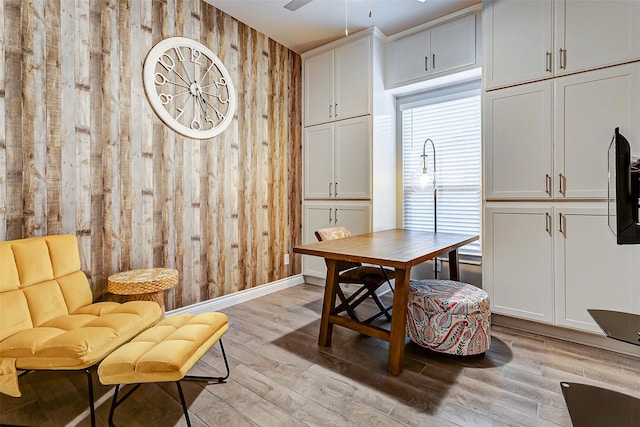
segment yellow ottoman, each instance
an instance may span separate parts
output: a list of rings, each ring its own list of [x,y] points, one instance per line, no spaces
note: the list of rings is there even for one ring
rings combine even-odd
[[[109,416],[109,425],[113,425],[112,419],[115,409],[143,383],[172,381],[176,382],[187,424],[191,426],[180,380],[196,380],[222,383],[229,377],[229,368],[221,337],[229,328],[227,315],[217,312],[209,312],[196,315],[190,314],[182,314],[169,317],[139,335],[132,340],[109,355],[99,364],[98,371],[100,382],[105,385],[116,385]],[[226,369],[226,375],[222,377],[186,376],[186,374],[217,341],[220,345]],[[137,384],[118,402],[119,387],[124,384]]]

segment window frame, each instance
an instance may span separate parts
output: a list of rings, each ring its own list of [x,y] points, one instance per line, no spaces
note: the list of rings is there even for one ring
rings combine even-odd
[[[397,181],[396,186],[397,192],[396,215],[398,228],[404,226],[404,171],[403,122],[403,110],[444,102],[468,96],[479,96],[482,104],[482,86],[480,78],[460,83],[455,83],[437,88],[433,88],[410,94],[395,97],[396,135],[397,165]],[[483,227],[483,197],[482,156],[482,126],[480,132],[480,178],[480,192],[479,221],[480,227],[478,234],[482,235]],[[482,255],[460,254],[459,258],[461,262],[476,265],[482,265]],[[431,154],[431,148],[427,146],[427,155]],[[482,121],[482,112],[480,111],[480,121]],[[482,245],[480,245],[480,253],[482,250]]]

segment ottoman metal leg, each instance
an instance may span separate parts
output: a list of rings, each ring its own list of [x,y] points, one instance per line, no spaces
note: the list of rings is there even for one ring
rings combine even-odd
[[[220,345],[226,370],[226,374],[224,377],[202,376],[186,376],[181,379],[183,380],[200,381],[205,381],[218,383],[224,383],[229,376],[230,372],[225,350],[221,338],[218,341]],[[141,383],[135,385],[132,389],[127,392],[122,398],[118,400],[118,396],[121,384],[117,384],[115,388],[109,415],[109,426],[114,427],[113,420],[113,416],[116,408],[130,396],[134,392],[142,385]],[[187,425],[191,426],[188,410],[180,382],[181,380],[175,382],[177,386],[181,403],[185,417]]]
[[[230,372],[228,363],[226,355],[222,341],[220,338],[218,342],[219,342],[226,370],[226,375],[223,377],[201,376],[190,376],[188,375],[183,378],[183,380],[198,381],[207,381],[212,382],[223,383],[229,376]]]

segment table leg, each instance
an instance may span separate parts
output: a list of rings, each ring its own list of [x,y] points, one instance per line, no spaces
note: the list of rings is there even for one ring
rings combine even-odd
[[[458,253],[458,249],[453,249],[455,250],[450,251],[448,255],[449,266],[450,276],[450,280],[459,281],[459,270]]]
[[[338,277],[337,264],[336,260],[326,259],[327,271],[321,321],[318,345],[323,346],[330,346],[332,334],[333,326],[330,322],[330,316],[335,304],[338,282]]]
[[[407,305],[409,292],[410,270],[395,269],[395,285],[389,344],[388,364],[387,369],[388,373],[392,375],[398,375],[402,372],[402,368],[405,346]]]

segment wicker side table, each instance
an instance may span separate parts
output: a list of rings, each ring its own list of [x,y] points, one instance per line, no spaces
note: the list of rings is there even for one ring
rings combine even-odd
[[[124,295],[128,296],[128,300],[138,300],[153,301],[159,304],[164,313],[165,309],[163,291],[174,286],[178,283],[178,272],[176,269],[164,268],[151,268],[149,269],[139,269],[122,272],[111,275],[108,279],[108,291],[113,294]]]

